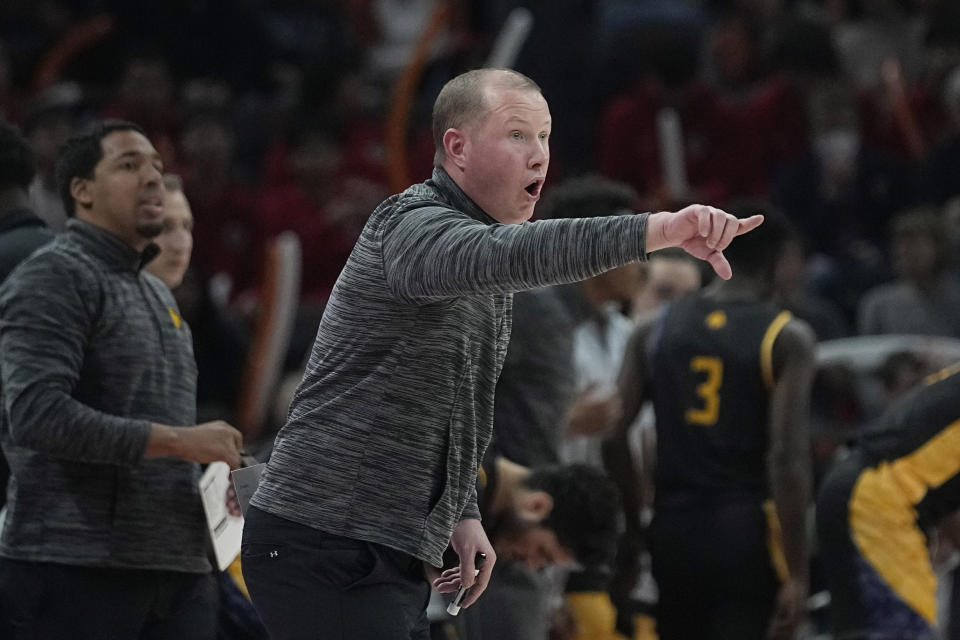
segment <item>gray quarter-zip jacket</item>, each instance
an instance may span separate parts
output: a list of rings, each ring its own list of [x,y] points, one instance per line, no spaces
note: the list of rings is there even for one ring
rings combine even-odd
[[[552,220],[512,225],[498,224],[469,199],[442,169],[435,169],[432,178],[384,201],[371,215],[330,296],[305,373],[251,504],[275,515],[331,533],[392,547],[438,566],[455,525],[464,518],[479,518],[475,489],[478,467],[492,435],[494,390],[510,337],[512,293],[540,286],[580,280],[645,257],[646,214],[570,220]]]
[[[71,218],[64,233],[19,265],[0,288],[0,375],[3,403],[0,419],[0,441],[11,468],[6,517],[0,541],[0,555],[15,559],[97,567],[152,569],[200,573],[212,570],[206,555],[206,526],[198,493],[199,465],[173,458],[142,459],[152,422],[183,426],[195,424],[195,368],[190,330],[182,321],[171,293],[158,278],[140,269],[141,255],[116,237],[89,223]]]

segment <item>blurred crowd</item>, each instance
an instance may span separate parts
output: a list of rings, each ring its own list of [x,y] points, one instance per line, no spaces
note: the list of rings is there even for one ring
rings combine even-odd
[[[724,206],[746,197],[771,202],[798,232],[776,265],[775,301],[811,325],[819,342],[879,334],[934,336],[940,343],[872,342],[875,358],[858,358],[855,340],[821,364],[814,386],[814,465],[821,471],[864,421],[958,350],[950,339],[960,339],[960,282],[954,260],[960,241],[960,5],[949,0],[325,0],[166,2],[147,5],[109,0],[8,0],[0,5],[0,116],[20,126],[35,154],[38,172],[30,188],[31,208],[57,232],[67,219],[52,173],[59,148],[71,134],[104,117],[124,118],[144,127],[168,170],[180,177],[192,211],[192,262],[175,295],[195,337],[201,418],[232,417],[239,400],[241,376],[258,308],[268,243],[284,231],[294,231],[303,247],[299,307],[284,367],[297,381],[323,307],[371,209],[388,195],[431,175],[430,106],[443,83],[461,71],[484,64],[505,22],[517,6],[530,10],[532,27],[513,66],[537,81],[549,101],[557,133],[551,140],[552,166],[544,194],[567,179],[594,173],[632,188],[630,206],[640,212],[673,209],[694,201]],[[569,451],[616,422],[620,412],[612,387],[632,324],[710,277],[693,263],[670,253],[587,286],[585,316],[618,341],[596,376],[583,363],[576,382],[582,424],[572,412],[556,457],[591,461]],[[500,442],[501,452],[526,465],[542,461],[525,442]],[[290,394],[281,392],[266,432],[279,426]],[[638,460],[650,453],[645,428],[633,436]]]
[[[443,81],[460,70],[482,65],[512,8],[529,8],[533,25],[514,65],[541,84],[562,130],[553,138],[551,183],[590,171],[628,183],[642,195],[637,208],[654,211],[697,200],[722,206],[741,196],[766,198],[785,211],[802,233],[796,264],[784,277],[812,287],[828,304],[817,308],[819,337],[911,330],[956,334],[957,294],[946,284],[930,315],[915,326],[895,310],[904,293],[899,289],[865,295],[870,288],[891,280],[928,279],[944,260],[916,257],[916,242],[897,239],[935,233],[938,253],[954,249],[960,235],[959,186],[953,175],[960,151],[960,14],[954,3],[933,0],[823,1],[753,0],[498,2],[384,0],[169,3],[147,8],[109,1],[28,3],[14,0],[0,7],[0,113],[25,130],[41,169],[30,192],[35,209],[57,230],[65,219],[51,176],[56,150],[71,132],[98,117],[123,117],[145,126],[171,172],[180,174],[196,215],[192,279],[222,307],[248,314],[254,302],[265,243],[284,230],[295,230],[303,246],[303,330],[308,334],[372,205],[430,171],[429,106]],[[895,228],[893,217],[912,208],[927,215]],[[828,220],[834,233],[819,232]]]

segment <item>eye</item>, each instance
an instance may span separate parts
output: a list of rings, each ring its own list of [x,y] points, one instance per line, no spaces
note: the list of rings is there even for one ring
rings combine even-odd
[[[546,140],[549,138],[549,134],[543,132],[539,134],[539,138],[542,140]]]
[[[121,168],[128,171],[132,171],[137,169],[137,165],[133,160],[124,161],[121,165]]]
[[[511,138],[515,140],[521,140],[523,139],[523,135],[521,132],[517,131],[512,131],[511,134]]]

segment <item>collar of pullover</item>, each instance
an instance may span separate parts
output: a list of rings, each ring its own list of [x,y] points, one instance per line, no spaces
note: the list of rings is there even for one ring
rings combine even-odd
[[[143,251],[139,252],[109,232],[91,223],[71,217],[66,223],[66,232],[73,236],[88,252],[108,265],[124,270],[137,273],[152,259],[156,256],[159,250],[156,244],[150,243]]]
[[[479,221],[489,224],[498,223],[484,211],[460,188],[443,168],[435,166],[431,179],[426,181],[443,195],[455,209],[462,212]]]

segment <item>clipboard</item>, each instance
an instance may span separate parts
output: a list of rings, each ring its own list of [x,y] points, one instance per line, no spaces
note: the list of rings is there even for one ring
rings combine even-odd
[[[199,482],[199,487],[210,539],[218,568],[221,572],[230,565],[240,552],[243,527],[243,518],[231,515],[226,504],[227,490],[230,484],[230,467],[226,462],[218,461],[209,464]]]

